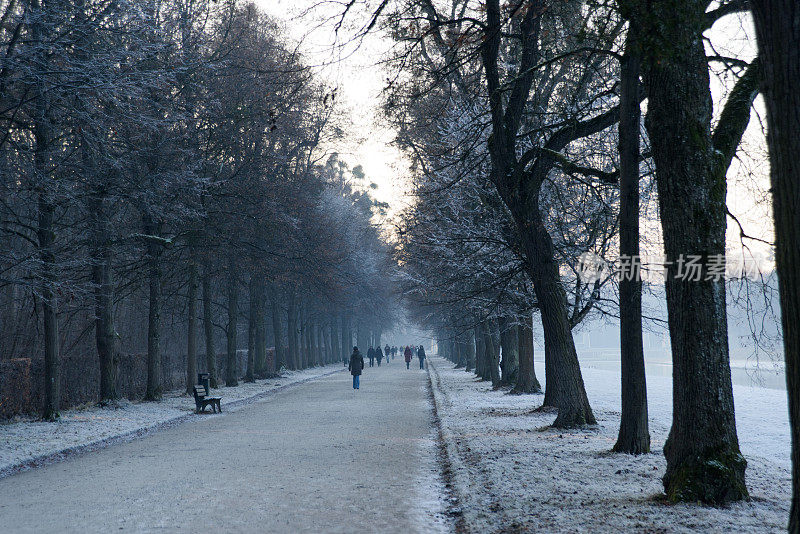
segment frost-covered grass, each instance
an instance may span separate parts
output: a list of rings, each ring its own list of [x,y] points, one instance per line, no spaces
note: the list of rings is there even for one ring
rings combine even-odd
[[[73,453],[100,447],[117,440],[131,439],[168,424],[215,416],[206,414],[193,415],[195,405],[193,397],[186,395],[181,389],[166,393],[161,402],[134,402],[122,401],[115,407],[102,407],[91,405],[62,411],[60,420],[52,423],[40,421],[30,418],[20,418],[0,424],[0,478],[22,469],[50,462]],[[221,405],[223,413],[253,399],[285,386],[341,370],[341,363],[296,372],[288,371],[280,378],[263,380],[252,383],[241,383],[236,387],[222,387],[212,393],[222,397]]]
[[[441,386],[436,393],[440,419],[457,457],[453,463],[458,494],[465,521],[473,532],[525,531],[568,532],[785,532],[791,498],[789,429],[785,391],[734,386],[737,426],[742,451],[748,461],[747,482],[752,500],[720,509],[693,504],[666,505],[661,480],[666,465],[662,449],[671,422],[671,378],[648,376],[649,411],[653,453],[638,457],[610,452],[618,432],[620,404],[620,372],[583,368],[584,380],[599,425],[589,429],[562,431],[549,428],[556,413],[534,411],[542,402],[542,395],[514,396],[495,390],[462,370],[454,370],[449,362],[435,357],[432,379],[438,371]],[[537,375],[541,381],[544,373],[537,361]]]

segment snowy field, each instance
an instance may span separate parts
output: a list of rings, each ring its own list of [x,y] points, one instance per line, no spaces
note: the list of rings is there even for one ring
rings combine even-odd
[[[785,391],[734,385],[737,426],[741,449],[748,461],[747,482],[752,500],[720,509],[693,504],[669,505],[662,500],[663,490],[661,479],[667,467],[662,450],[671,422],[671,378],[647,376],[652,454],[637,457],[609,452],[617,438],[620,410],[620,373],[583,367],[585,384],[599,426],[587,430],[561,431],[549,428],[556,413],[532,411],[541,404],[542,395],[518,396],[492,391],[489,383],[477,381],[472,373],[452,369],[452,363],[434,357],[430,371],[439,414],[449,446],[455,484],[464,521],[472,532],[508,532],[523,531],[572,532],[785,532],[791,498],[789,429]],[[543,382],[544,370],[537,361],[537,377]]]
[[[135,402],[123,401],[116,407],[105,408],[92,405],[62,411],[60,421],[53,423],[38,421],[31,418],[18,418],[10,422],[0,424],[0,478],[25,469],[57,461],[75,454],[100,448],[112,443],[129,440],[167,426],[195,418],[216,417],[212,415],[194,415],[195,405],[193,397],[187,395],[181,390],[167,392],[161,402]],[[286,386],[303,382],[342,370],[341,363],[296,372],[288,371],[279,379],[260,380],[254,383],[239,383],[238,387],[214,389],[214,394],[222,397],[221,406],[224,413]]]

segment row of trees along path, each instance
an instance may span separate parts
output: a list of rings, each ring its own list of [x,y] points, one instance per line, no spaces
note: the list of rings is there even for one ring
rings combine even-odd
[[[68,355],[96,353],[99,364],[99,402],[113,402],[120,394],[120,354],[146,352],[146,388],[124,393],[156,401],[163,395],[163,353],[186,354],[185,386],[190,393],[198,370],[210,372],[212,385],[236,386],[242,374],[235,355],[240,345],[248,346],[244,381],[271,375],[283,368],[299,369],[345,358],[355,339],[375,338],[392,322],[387,272],[392,272],[386,247],[371,219],[387,208],[363,192],[368,184],[361,167],[351,169],[327,148],[340,138],[347,122],[336,104],[336,91],[318,80],[274,22],[251,4],[208,0],[132,1],[13,0],[2,3],[0,86],[0,297],[3,303],[0,351],[5,359],[44,353],[42,417],[54,421],[60,411],[60,365]],[[276,347],[275,358],[267,358],[269,345]],[[226,354],[220,366],[217,352]]]
[[[622,412],[616,451],[636,454],[650,451],[642,339],[642,284],[635,280],[621,282],[616,303],[608,275],[587,283],[578,276],[579,256],[587,250],[610,259],[638,254],[644,236],[639,230],[641,200],[656,199],[666,261],[665,289],[674,373],[673,422],[664,450],[668,465],[663,484],[669,500],[719,504],[748,498],[744,459],[739,450],[734,416],[726,315],[725,281],[703,269],[699,282],[680,276],[678,258],[692,254],[706,260],[726,252],[727,174],[749,121],[754,100],[762,90],[767,104],[776,247],[793,440],[794,496],[789,529],[800,530],[800,411],[798,250],[798,167],[791,155],[797,152],[800,8],[796,2],[648,2],[636,0],[601,2],[530,0],[472,2],[468,0],[366,2],[365,23],[356,27],[355,40],[380,28],[395,40],[384,109],[399,133],[397,143],[415,163],[418,203],[407,209],[399,232],[403,288],[420,321],[439,332],[440,345],[447,356],[498,384],[511,381],[522,392],[537,389],[529,343],[532,312],[544,333],[546,385],[544,405],[558,408],[557,428],[595,423],[581,376],[571,329],[594,310],[619,315],[621,324]],[[706,46],[706,34],[721,19],[753,10],[759,46],[757,58],[725,58]],[[723,69],[731,80],[721,101],[713,102],[710,75]],[[498,362],[498,343],[509,362]],[[642,130],[641,102],[647,101]]]

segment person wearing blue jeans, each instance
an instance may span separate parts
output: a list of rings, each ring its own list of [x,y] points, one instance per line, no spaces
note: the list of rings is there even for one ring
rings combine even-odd
[[[424,363],[426,356],[424,349],[422,345],[420,345],[417,351],[417,355],[419,359],[420,369],[424,369]]]
[[[349,369],[353,378],[353,389],[360,389],[360,376],[364,367],[364,359],[358,348],[354,346],[353,351],[350,358]]]

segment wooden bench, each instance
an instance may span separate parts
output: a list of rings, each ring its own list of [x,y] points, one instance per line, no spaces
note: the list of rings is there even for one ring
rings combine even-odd
[[[221,412],[221,397],[214,397],[209,395],[204,385],[196,385],[194,388],[194,397],[196,405],[196,413],[204,412],[206,406],[211,406],[214,413]]]

